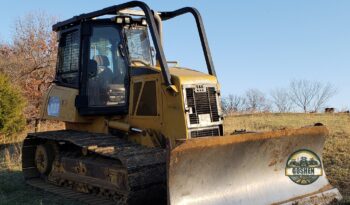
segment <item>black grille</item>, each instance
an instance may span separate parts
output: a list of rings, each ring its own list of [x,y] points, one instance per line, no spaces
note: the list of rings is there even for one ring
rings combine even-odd
[[[191,131],[191,138],[201,137],[210,136],[219,136],[219,129],[217,128],[213,129],[211,129],[201,130]]]
[[[58,52],[58,72],[56,78],[57,81],[63,83],[69,84],[77,86],[78,84],[79,78],[78,80],[79,75],[78,73],[79,67],[79,63],[80,41],[80,34],[77,30],[73,32],[69,33],[62,36],[60,40]]]
[[[199,120],[198,115],[203,114],[210,114],[212,123],[213,122],[218,122],[220,118],[218,112],[218,108],[216,96],[216,92],[214,87],[208,87],[206,91],[204,92],[195,92],[195,88],[186,88],[187,106],[192,109],[192,113],[190,115],[189,113],[190,124],[199,124]]]
[[[216,94],[215,88],[211,87],[208,88],[209,100],[211,109],[211,113],[212,121],[215,122],[219,121],[220,119],[220,117],[218,113],[218,107],[217,103]]]

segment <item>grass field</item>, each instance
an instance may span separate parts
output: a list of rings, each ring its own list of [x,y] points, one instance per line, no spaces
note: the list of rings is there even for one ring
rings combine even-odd
[[[336,186],[341,192],[344,198],[345,198],[341,204],[350,204],[350,114],[253,114],[251,115],[239,115],[226,117],[225,122],[225,132],[230,133],[236,130],[244,129],[254,131],[263,131],[274,130],[284,128],[298,128],[320,122],[326,125],[330,131],[330,135],[327,137],[323,156],[324,158],[324,165],[328,178],[332,185]],[[44,192],[36,190],[24,184],[20,166],[20,145],[15,146],[9,151],[4,151],[0,144],[0,204],[3,205],[68,205],[79,205],[80,203],[72,201]]]

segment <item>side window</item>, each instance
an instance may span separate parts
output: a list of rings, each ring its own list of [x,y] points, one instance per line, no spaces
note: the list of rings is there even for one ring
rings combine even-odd
[[[58,59],[57,78],[58,82],[74,86],[78,86],[79,66],[79,60],[80,42],[79,31],[75,31],[71,32],[62,34],[61,38],[60,39],[58,53]]]
[[[152,80],[151,81],[135,82],[133,86],[133,106],[132,115],[137,116],[157,116],[158,112],[157,111],[157,100],[156,85],[156,81]]]
[[[157,114],[157,103],[156,86],[156,82],[154,81],[146,81],[144,84],[142,94],[138,103],[138,107],[136,115],[141,116],[156,116]]]
[[[150,42],[148,36],[147,32],[147,28],[143,27],[138,27],[140,28],[126,29],[125,32],[127,40],[127,44],[129,53],[130,62],[139,61],[143,62],[143,64],[152,65],[152,58]]]
[[[90,38],[90,64],[88,67],[88,84],[87,88],[88,102],[90,107],[126,106],[126,95],[125,82],[127,70],[124,60],[119,51],[119,46],[121,42],[120,31],[115,26],[97,26],[93,28],[92,36]]]

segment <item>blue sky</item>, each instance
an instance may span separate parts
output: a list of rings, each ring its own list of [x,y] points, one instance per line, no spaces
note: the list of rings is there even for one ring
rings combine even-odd
[[[350,1],[344,0],[325,1],[321,0],[266,0],[262,1],[258,0],[235,1],[189,0],[166,1],[162,0],[150,0],[146,2],[155,10],[173,10],[185,6],[194,6],[201,12],[205,25],[215,66],[224,95],[233,94],[241,94],[250,88],[257,88],[264,92],[269,93],[273,88],[288,86],[289,81],[293,79],[306,79],[332,83],[338,90],[337,95],[329,102],[328,106],[340,108],[346,107],[350,108],[350,15]],[[123,2],[125,1],[95,0],[62,0],[58,1],[36,0],[29,1],[13,0],[2,4],[0,11],[1,24],[0,31],[0,40],[9,41],[13,28],[12,24],[17,17],[30,12],[43,11],[58,17],[62,20],[78,14],[95,10]],[[193,19],[189,16],[183,16],[176,21],[166,22],[164,26],[165,38],[165,50],[168,60],[178,60],[180,65],[203,71],[205,65]]]

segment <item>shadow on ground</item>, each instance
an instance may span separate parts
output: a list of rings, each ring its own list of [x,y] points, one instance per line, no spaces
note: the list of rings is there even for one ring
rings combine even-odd
[[[74,201],[68,200],[64,198],[36,189],[25,184],[21,169],[21,156],[20,152],[21,148],[21,144],[15,143],[17,144],[2,144],[0,147],[0,204],[3,205],[81,205],[83,204]]]
[[[33,188],[25,184],[25,182],[23,178],[22,171],[16,169],[12,170],[0,168],[0,201],[2,205],[15,205],[13,204],[20,205],[80,205],[82,204],[77,202],[68,200],[52,194],[42,191]]]

